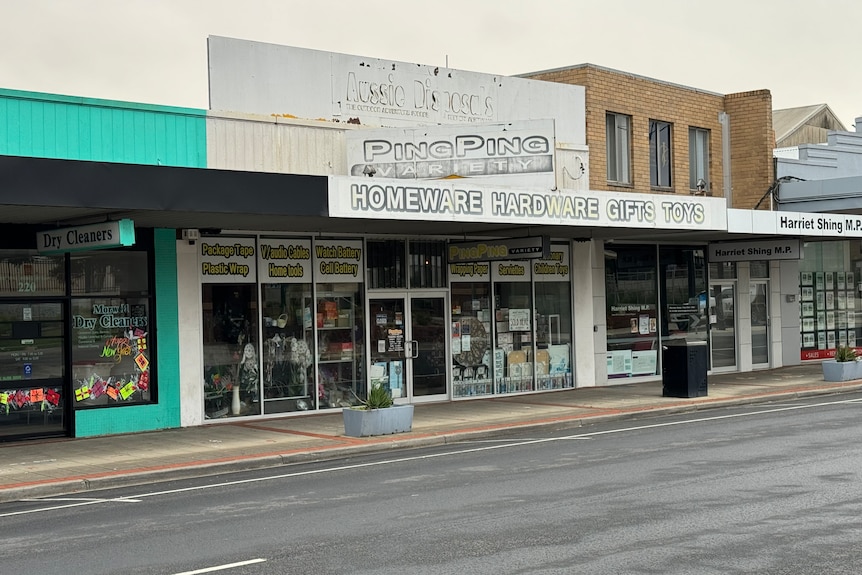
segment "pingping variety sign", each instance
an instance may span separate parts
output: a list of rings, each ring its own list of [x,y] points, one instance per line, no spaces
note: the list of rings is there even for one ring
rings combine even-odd
[[[345,132],[349,173],[354,176],[414,180],[456,177],[481,179],[482,183],[502,183],[552,188],[554,184],[554,120],[537,120],[502,124],[475,124],[380,130],[351,130]]]
[[[493,261],[515,259],[537,259],[548,258],[550,254],[550,239],[545,236],[535,236],[537,237],[509,238],[471,242],[450,242],[448,246],[448,262],[453,263]]]

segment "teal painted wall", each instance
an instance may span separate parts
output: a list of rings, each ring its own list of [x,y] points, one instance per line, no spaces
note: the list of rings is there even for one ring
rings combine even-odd
[[[158,370],[156,374],[158,404],[80,410],[76,410],[74,436],[82,437],[154,430],[179,427],[181,422],[180,415],[180,387],[176,238],[174,229],[156,229],[154,241],[155,247],[155,306],[156,344]]]
[[[0,154],[4,155],[201,168],[207,168],[206,110],[182,108],[0,89]],[[73,436],[80,437],[180,427],[180,391],[178,337],[176,250],[175,229],[155,229],[155,299],[157,404],[75,411]]]
[[[0,89],[0,154],[52,158],[205,168],[207,164],[206,143],[206,110],[172,107]]]

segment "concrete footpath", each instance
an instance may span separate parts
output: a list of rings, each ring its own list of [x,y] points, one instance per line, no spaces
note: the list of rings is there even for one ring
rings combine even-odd
[[[733,405],[768,402],[813,395],[825,395],[862,390],[862,380],[840,383],[824,382],[819,363],[764,371],[711,375],[708,380],[708,396],[696,398],[665,398],[660,381],[569,390],[532,395],[415,405],[413,432],[357,439],[345,436],[340,409],[316,414],[251,421],[228,420],[199,427],[81,439],[59,439],[0,444],[0,502],[64,494],[283,465],[291,463],[338,458],[361,453],[441,444],[493,436],[509,430],[548,426],[573,427],[595,422],[684,412]]]

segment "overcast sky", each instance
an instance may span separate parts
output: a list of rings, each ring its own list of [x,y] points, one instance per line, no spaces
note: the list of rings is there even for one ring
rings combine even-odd
[[[766,88],[772,92],[774,109],[827,103],[849,130],[862,111],[862,74],[859,29],[862,24],[862,3],[858,0],[721,0],[430,0],[0,0],[0,87],[5,88],[202,108],[208,107],[206,36],[216,35],[421,64],[445,66],[465,70],[508,75],[590,63],[722,94]]]

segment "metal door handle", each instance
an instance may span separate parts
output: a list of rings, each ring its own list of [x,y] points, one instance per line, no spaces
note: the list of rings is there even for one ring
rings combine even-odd
[[[410,340],[411,352],[410,359],[414,359],[418,358],[419,352],[419,348],[418,341],[416,340]]]

